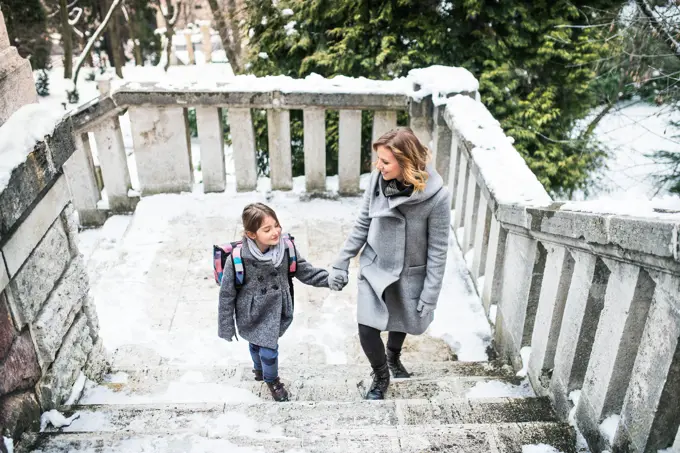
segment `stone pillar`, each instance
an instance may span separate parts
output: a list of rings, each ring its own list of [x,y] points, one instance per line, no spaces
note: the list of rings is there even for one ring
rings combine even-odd
[[[308,108],[303,111],[304,143],[304,159],[306,188],[307,192],[322,192],[326,190],[326,147],[325,110],[322,108]]]
[[[184,35],[187,48],[189,64],[192,65],[196,64],[194,48],[193,47],[192,34],[190,30],[185,30]]]
[[[480,277],[484,275],[486,264],[486,257],[488,249],[489,236],[490,232],[490,221],[492,215],[488,200],[480,191],[474,239],[474,257],[471,272],[475,280],[475,285]],[[482,294],[482,288],[478,288],[478,293]]]
[[[272,109],[267,110],[270,173],[272,189],[277,190],[292,190],[292,159],[290,129],[290,110]]]
[[[2,12],[0,10],[0,126],[17,110],[24,105],[37,102],[37,93],[35,87],[31,66],[28,60],[20,57],[15,47],[11,47]]]
[[[459,164],[458,181],[455,199],[455,210],[453,218],[453,224],[454,232],[458,236],[458,229],[464,226],[468,185],[468,177],[472,178],[469,174],[469,166],[467,156],[462,152],[460,153]],[[462,249],[463,237],[456,237]]]
[[[93,127],[93,133],[97,147],[98,157],[105,189],[108,199],[109,209],[114,212],[126,213],[134,211],[138,198],[129,198],[129,191],[131,187],[131,180],[123,137],[118,117],[115,116]]]
[[[547,258],[531,344],[532,348],[528,372],[533,387],[538,394],[546,397],[549,384],[549,377],[545,374],[554,367],[555,352],[560,331],[567,297],[574,269],[574,261],[570,254],[565,247],[551,244],[546,244]]]
[[[208,63],[212,62],[212,41],[209,23],[201,23],[200,28],[202,36],[202,48],[205,58],[205,62]]]
[[[464,254],[470,250],[474,243],[475,230],[477,225],[478,206],[480,202],[480,189],[475,177],[471,170],[468,173],[468,179],[467,198],[465,208],[464,233],[461,245],[461,248]]]
[[[529,346],[533,330],[536,312],[545,264],[546,254],[545,248],[536,240],[510,232],[507,237],[504,265],[502,270],[503,278],[501,297],[496,324],[496,342],[500,346],[503,357],[510,360],[517,369],[521,368],[521,362],[520,351],[522,347]]]
[[[598,326],[576,413],[576,422],[591,446],[596,445],[603,449],[611,449],[610,441],[601,435],[599,427],[603,420],[613,414],[620,414],[626,392],[655,289],[655,284],[647,272],[637,266],[606,259],[605,263],[611,272],[604,300],[604,306]]]
[[[409,104],[409,126],[424,146],[431,148],[433,123],[433,109],[432,96],[429,95],[418,101],[410,99]],[[415,90],[419,89],[419,85],[415,85]]]
[[[550,384],[550,395],[555,403],[557,411],[561,416],[566,417],[571,409],[571,404],[568,400],[569,392],[582,388],[587,366],[589,361],[596,330],[604,303],[604,297],[610,272],[602,260],[594,255],[578,251],[573,251],[572,255],[574,259],[574,270],[565,306],[563,318],[556,350],[552,378]]]
[[[614,442],[613,451],[655,452],[679,443],[676,435],[680,421],[680,408],[677,397],[680,386],[680,312],[678,308],[680,289],[680,280],[677,276],[664,273],[650,273],[656,284],[652,303],[639,345],[628,387],[621,411],[621,419]]]
[[[129,109],[131,126],[140,186],[143,195],[163,193],[176,193],[184,191],[192,191],[193,177],[187,121],[187,115],[185,109],[168,107],[135,107]]]
[[[341,110],[339,114],[339,144],[338,167],[339,177],[339,190],[341,194],[350,195],[357,194],[360,189],[361,151],[361,111],[357,110]]]
[[[375,111],[374,115],[372,131],[372,140],[371,145],[379,139],[384,134],[397,127],[397,111]],[[377,162],[377,154],[372,149],[372,163]]]
[[[452,134],[451,143],[449,176],[447,183],[451,198],[451,209],[454,209],[456,202],[457,192],[459,177],[459,168],[461,160],[462,151],[460,148],[461,144],[460,137],[456,134]]]
[[[490,222],[489,242],[487,252],[484,285],[481,296],[483,305],[486,313],[489,313],[490,307],[499,304],[502,292],[503,274],[503,266],[505,255],[507,232],[496,218],[492,214]]]
[[[444,114],[446,105],[434,106],[434,121],[433,146],[432,150],[435,168],[445,181],[449,181],[449,173],[451,164],[452,142],[452,132],[445,120]]]
[[[198,137],[200,142],[201,166],[203,181],[204,193],[216,192],[223,192],[226,187],[226,174],[224,144],[224,136],[221,109],[213,107],[196,107],[196,115],[198,131]]]
[[[249,108],[228,108],[227,118],[230,128],[232,138],[233,154],[236,176],[236,185],[237,191],[246,191],[255,190],[257,186],[256,148],[251,111]]]
[[[74,206],[78,213],[79,222],[81,226],[95,226],[102,225],[106,219],[106,213],[98,208],[97,204],[101,198],[101,194],[97,183],[89,139],[87,134],[75,134],[74,140],[75,140],[76,149],[71,157],[64,165],[64,172],[67,179],[72,196]]]

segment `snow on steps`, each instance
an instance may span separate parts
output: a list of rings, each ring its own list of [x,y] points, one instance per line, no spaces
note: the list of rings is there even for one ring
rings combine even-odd
[[[303,436],[266,432],[255,433],[242,432],[226,439],[218,432],[210,432],[207,437],[194,434],[179,434],[171,430],[154,434],[142,434],[117,432],[107,433],[83,433],[43,434],[36,448],[35,453],[65,453],[75,451],[94,451],[102,453],[127,453],[144,451],[150,453],[183,452],[250,453],[256,452],[279,453],[305,452],[342,453],[382,453],[435,451],[467,453],[522,453],[522,446],[544,441],[565,453],[574,453],[573,431],[567,426],[550,422],[527,423],[426,425],[379,426],[317,430]]]

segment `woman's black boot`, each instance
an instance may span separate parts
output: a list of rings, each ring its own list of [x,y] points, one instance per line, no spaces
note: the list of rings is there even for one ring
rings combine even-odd
[[[389,369],[392,373],[392,377],[396,379],[405,378],[411,377],[411,375],[405,368],[400,359],[401,351],[394,351],[387,347],[386,352],[387,362]]]
[[[373,379],[371,386],[365,397],[368,400],[383,400],[390,382],[390,375],[387,363],[384,364],[384,365],[378,368],[374,368],[372,373]]]

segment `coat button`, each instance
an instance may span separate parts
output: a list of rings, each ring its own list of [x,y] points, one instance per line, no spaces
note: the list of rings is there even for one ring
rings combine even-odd
[[[258,276],[258,281],[262,282],[263,280],[264,282],[264,277],[261,275]]]
[[[375,194],[376,197],[379,196],[380,193],[378,189],[377,191],[376,189]]]
[[[266,288],[262,288],[261,291],[262,294],[266,294],[267,292]]]
[[[276,286],[273,286],[273,290],[277,291],[279,290],[279,286],[278,285],[274,285]]]
[[[279,274],[275,271],[274,271],[272,272],[271,272],[270,276],[275,277]]]

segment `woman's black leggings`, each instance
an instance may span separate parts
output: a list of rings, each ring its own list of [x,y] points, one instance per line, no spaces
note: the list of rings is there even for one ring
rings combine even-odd
[[[383,366],[386,362],[386,354],[384,344],[380,335],[382,331],[365,325],[359,324],[359,332],[360,342],[364,352],[373,368],[378,368]],[[397,352],[401,350],[403,344],[407,334],[402,332],[389,332],[387,346],[392,351]]]

